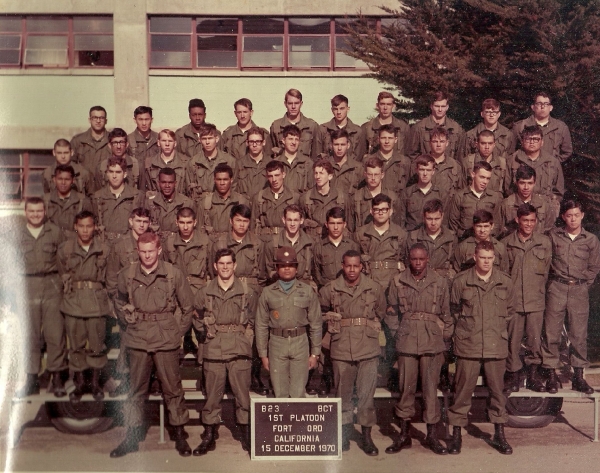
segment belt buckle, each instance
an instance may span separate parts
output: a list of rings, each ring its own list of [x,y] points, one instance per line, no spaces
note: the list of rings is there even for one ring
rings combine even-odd
[[[569,279],[568,281],[567,279],[567,285],[571,286],[575,286],[577,283],[577,281],[573,279]]]

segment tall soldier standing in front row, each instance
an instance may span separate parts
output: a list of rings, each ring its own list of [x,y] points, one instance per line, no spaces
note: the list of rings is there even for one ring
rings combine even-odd
[[[187,441],[184,426],[189,421],[189,414],[186,407],[179,369],[179,351],[182,338],[192,324],[193,294],[181,271],[170,263],[158,260],[162,250],[159,235],[147,232],[139,236],[137,245],[140,261],[121,271],[118,278],[118,292],[116,307],[118,316],[126,326],[123,335],[128,352],[130,367],[130,389],[127,400],[124,405],[125,423],[127,430],[124,441],[109,454],[113,459],[138,450],[138,445],[145,435],[143,424],[144,402],[147,395],[152,367],[156,367],[156,373],[162,387],[164,401],[168,411],[170,425],[174,427],[175,447],[181,456],[190,456],[192,451]],[[174,314],[178,304],[181,309],[182,316],[177,320]]]

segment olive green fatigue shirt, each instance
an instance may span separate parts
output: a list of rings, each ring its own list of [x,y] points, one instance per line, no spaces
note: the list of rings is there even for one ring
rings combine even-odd
[[[498,155],[492,154],[491,161],[488,161],[492,168],[492,175],[487,187],[489,189],[503,193],[506,187],[505,182],[509,177],[505,155]],[[464,182],[469,186],[472,182],[471,174],[475,163],[484,160],[478,152],[477,153],[468,155],[465,159],[463,167],[465,178]]]
[[[309,235],[315,239],[320,239],[323,235],[325,230],[326,216],[327,212],[332,208],[339,207],[345,210],[346,222],[353,222],[352,211],[352,203],[351,198],[335,188],[331,187],[328,193],[324,195],[317,191],[316,186],[313,187],[300,196],[300,205],[304,212],[304,228]],[[351,232],[354,229],[350,228]]]
[[[158,145],[158,133],[151,130],[148,139],[143,137],[137,128],[127,136],[129,146],[127,151],[129,155],[134,157],[137,159],[140,170],[138,187],[142,190],[150,190],[146,181],[146,174],[144,171],[146,163],[156,156],[160,157],[161,151]]]
[[[365,134],[366,142],[366,152],[370,154],[378,150],[379,144],[379,136],[378,132],[382,125],[379,120],[379,116],[378,116],[362,124],[361,128],[362,128]],[[398,140],[395,148],[401,153],[405,153],[406,147],[407,146],[410,132],[410,126],[403,120],[393,116],[391,124],[397,131]],[[357,155],[360,160],[363,155]]]
[[[382,285],[382,287],[386,287],[394,275],[404,268],[404,262],[407,256],[406,250],[407,232],[401,227],[391,222],[388,229],[381,236],[375,228],[373,222],[361,227],[356,231],[355,239],[359,244],[361,248],[362,259],[365,264],[366,273],[375,281]]]
[[[194,209],[196,206],[194,202],[186,196],[175,191],[170,201],[166,200],[161,192],[147,191],[144,207],[150,211],[151,217],[151,222],[150,227],[156,232],[178,232],[178,228],[176,222],[176,216],[179,209],[186,207]]]
[[[144,166],[144,185],[140,186],[140,190],[144,192],[149,190],[159,192],[158,180],[160,169],[171,168],[175,170],[177,184],[176,189],[179,193],[186,194],[185,183],[185,175],[188,158],[175,150],[174,157],[169,162],[165,162],[162,158],[160,153],[139,162]]]
[[[402,354],[421,355],[441,353],[446,350],[444,339],[452,336],[454,323],[450,313],[448,280],[438,275],[433,271],[427,270],[425,276],[420,280],[416,280],[412,275],[409,268],[393,278],[389,285],[388,292],[388,309],[386,313],[385,322],[395,339],[395,347],[397,352]]]
[[[223,131],[221,138],[222,150],[229,154],[237,160],[239,160],[247,154],[247,131],[242,131],[237,123],[234,125],[230,126]],[[264,128],[260,128],[264,133],[266,143],[263,152],[265,156],[271,156],[271,144],[269,138],[269,132]],[[257,126],[252,120],[249,129]]]
[[[551,155],[542,151],[536,160],[532,160],[521,150],[519,150],[507,159],[507,165],[510,178],[505,181],[507,188],[504,194],[508,195],[516,191],[516,173],[521,164],[525,164],[536,170],[536,179],[534,191],[547,197],[552,203],[558,207],[558,203],[562,200],[565,190],[564,177],[561,164],[559,160]]]
[[[543,139],[544,141],[542,150],[547,154],[554,156],[562,163],[566,161],[571,157],[573,150],[571,135],[568,127],[564,122],[553,117],[549,117],[549,122],[545,125],[541,126],[543,133]],[[516,122],[513,127],[513,132],[515,136],[517,142],[520,134],[525,126],[533,126],[537,125],[536,118],[532,115],[526,119]]]
[[[475,264],[474,258],[475,248],[478,242],[474,236],[470,236],[458,244],[455,249],[452,259],[453,266],[456,272],[464,271],[474,266]],[[509,274],[509,261],[505,245],[500,241],[493,237],[490,240],[494,246],[494,251],[495,255],[494,266],[504,272]]]
[[[310,344],[310,354],[319,357],[321,352],[322,322],[321,309],[318,296],[311,286],[300,281],[296,280],[288,293],[283,290],[278,282],[264,288],[259,298],[256,316],[255,327],[256,347],[260,358],[266,357],[268,353],[269,328],[293,329],[297,327],[306,327]]]
[[[386,160],[380,152],[376,152],[376,156],[382,160],[384,164],[383,173],[384,171],[383,183],[383,187],[391,190],[398,194],[405,189],[413,173],[411,171],[411,163],[409,159],[403,155],[402,155],[400,151],[395,151],[392,157]],[[367,158],[366,155],[363,163],[363,165]]]
[[[129,155],[124,156],[127,164],[126,171],[127,175],[124,182],[129,186],[138,189],[140,182],[140,173],[143,172],[143,162],[139,162],[137,158]],[[108,166],[108,158],[101,160],[96,169],[94,177],[96,188],[100,189],[109,183],[106,174]]]
[[[203,155],[203,153],[199,135],[194,132],[190,123],[189,123],[176,130],[177,151],[190,158],[192,158],[197,155]],[[217,147],[222,150],[222,140],[220,138]],[[221,137],[221,132],[217,130],[218,136]]]
[[[126,234],[129,230],[129,220],[132,210],[141,206],[143,202],[143,194],[137,189],[127,186],[125,186],[121,194],[117,197],[111,191],[108,184],[101,189],[94,193],[92,201],[93,206],[93,210],[98,220],[98,225],[104,228],[104,232],[119,234]]]
[[[397,209],[398,214],[396,218],[400,226],[404,227],[407,231],[411,231],[419,227],[423,224],[423,208],[427,201],[438,199],[444,203],[446,195],[432,184],[428,191],[424,193],[420,190],[417,184],[405,188],[400,194]],[[447,225],[447,212],[443,212],[443,223]]]
[[[366,186],[357,190],[353,197],[354,201],[353,206],[353,211],[354,223],[353,228],[357,229],[361,226],[372,222],[373,218],[371,214],[372,202],[373,196]],[[382,186],[381,194],[385,194],[392,199],[391,207],[393,211],[391,219],[393,223],[400,224],[400,212],[398,211],[399,197],[393,190],[386,188]]]
[[[317,122],[299,113],[299,120],[295,125],[301,130],[300,145],[298,150],[298,154],[314,160],[318,154],[318,142],[319,126]],[[285,114],[281,119],[277,119],[271,124],[270,133],[271,145],[274,153],[283,150],[283,127],[293,124]]]
[[[228,232],[231,226],[230,221],[230,214],[233,207],[239,204],[249,206],[250,204],[246,197],[236,192],[230,191],[229,197],[223,198],[215,191],[206,194],[198,203],[197,210],[197,219],[199,223],[209,235],[217,233]]]
[[[274,257],[276,249],[284,246],[291,247],[296,251],[298,264],[296,277],[305,282],[312,279],[313,251],[314,241],[301,229],[299,232],[299,236],[296,242],[292,244],[287,236],[285,231],[279,234],[272,236],[272,242],[265,242],[264,249],[267,274],[269,281],[273,282],[278,279],[276,267],[274,261]]]
[[[503,195],[499,192],[486,188],[479,198],[470,187],[466,187],[454,195],[449,207],[448,214],[448,225],[457,235],[460,239],[464,237],[468,230],[473,227],[473,215],[478,210],[486,210],[492,214],[494,222],[501,222],[500,208],[503,200]],[[496,225],[492,232],[497,235],[499,225]]]
[[[294,160],[290,164],[284,154],[281,154],[274,158],[275,159],[284,163],[285,173],[285,187],[300,194],[311,188],[314,184],[314,172],[312,167],[314,163],[309,157],[305,156],[298,152]]]
[[[139,255],[137,251],[137,242],[131,230],[121,238],[114,241],[107,261],[106,278],[106,286],[110,298],[114,300],[117,295],[118,273],[124,268],[139,261]]]
[[[99,164],[102,160],[107,159],[113,155],[108,145],[108,131],[105,131],[104,136],[99,140],[93,139],[91,127],[85,132],[75,135],[71,140],[71,148],[73,152],[73,156],[72,161],[85,167],[90,174],[94,175]]]
[[[259,191],[252,199],[252,208],[251,228],[257,235],[267,234],[282,231],[283,225],[284,209],[291,204],[298,204],[299,200],[299,195],[286,187],[284,181],[284,188],[275,199],[275,195],[269,187]]]
[[[442,200],[443,203],[448,204],[451,199],[459,190],[463,188],[465,184],[463,180],[464,176],[462,168],[458,162],[450,157],[446,154],[444,161],[435,165],[436,170],[431,181],[434,185],[447,195],[446,199]]]
[[[582,228],[580,234],[576,236],[574,240],[571,239],[564,228],[554,228],[549,233],[552,243],[553,254],[551,268],[551,275],[566,279],[571,279],[588,280],[587,287],[591,286],[600,270],[600,243],[595,235]]]
[[[44,194],[43,198],[46,210],[46,221],[50,221],[60,228],[66,236],[74,236],[74,218],[80,212],[85,210],[89,211],[93,211],[93,207],[89,198],[79,192],[72,190],[69,196],[65,199],[60,198],[56,190],[53,190],[49,193]]]
[[[245,196],[250,201],[260,190],[268,187],[268,181],[266,177],[266,166],[271,159],[268,155],[263,152],[262,158],[258,163],[247,154],[236,161],[235,175],[237,179],[233,182],[232,189]]]
[[[458,241],[454,232],[445,226],[442,226],[439,235],[434,239],[427,233],[424,226],[409,232],[407,242],[407,256],[412,245],[418,243],[422,243],[428,248],[429,254],[429,261],[428,265],[437,273],[443,276],[453,277],[451,258],[453,257],[455,248],[457,247]]]
[[[247,232],[243,239],[239,242],[234,239],[230,231],[225,235],[220,235],[216,241],[212,244],[212,248],[209,254],[209,270],[212,277],[216,277],[214,266],[214,258],[217,250],[227,248],[231,249],[236,254],[236,263],[235,276],[239,278],[246,278],[257,279],[258,283],[254,283],[253,287],[258,291],[257,286],[264,283],[266,279],[264,242],[258,236],[251,232]]]
[[[58,250],[58,270],[68,291],[63,296],[60,311],[66,314],[77,317],[100,317],[108,315],[110,311],[106,283],[106,272],[107,262],[110,252],[110,246],[95,237],[87,251],[83,249],[75,238],[70,239],[62,243]],[[78,289],[78,285],[86,286]]]
[[[28,229],[25,222],[22,224],[14,229],[16,236],[11,232],[10,236],[3,241],[6,245],[9,241],[13,247],[13,251],[17,252],[22,266],[13,269],[22,271],[22,274],[43,276],[57,272],[57,248],[64,238],[59,228],[51,222],[44,223],[37,238],[34,237]]]
[[[495,130],[488,130],[493,132],[495,139],[495,147],[492,154],[496,156],[502,155],[507,156],[515,152],[517,141],[512,131],[498,122]],[[479,133],[487,129],[482,122],[465,133],[459,145],[459,151],[457,159],[462,165],[464,160],[468,155],[477,153],[477,141]]]
[[[366,360],[380,356],[379,335],[381,327],[381,321],[385,318],[386,302],[384,288],[361,273],[357,286],[349,286],[342,275],[319,290],[319,296],[322,312],[331,311],[341,314],[342,320],[363,318],[371,321],[359,325],[341,326],[339,333],[331,333],[331,358],[335,360],[350,361],[357,361]]]
[[[89,197],[96,191],[95,183],[92,175],[86,168],[79,164],[74,162],[70,162],[69,165],[73,167],[75,175],[72,189],[84,194]],[[44,170],[42,178],[43,178],[43,188],[45,193],[48,193],[57,188],[56,187],[53,179],[57,163],[55,163]]]
[[[487,283],[476,274],[476,269],[472,268],[457,275],[453,281],[450,293],[450,302],[451,312],[455,320],[454,343],[454,354],[460,357],[467,358],[505,359],[508,355],[508,333],[507,329],[509,320],[515,316],[514,293],[514,287],[512,281],[508,275],[494,268]]]
[[[535,232],[540,233],[547,233],[554,225],[556,217],[546,197],[539,194],[533,193],[528,204],[533,206],[536,210],[538,222],[535,228]],[[525,203],[517,193],[508,196],[502,203],[500,212],[501,214],[501,222],[503,226],[500,234],[507,235],[517,230],[518,226],[515,220],[517,216],[517,211],[519,207]]]
[[[347,124],[340,129],[345,129],[349,135],[349,146],[348,154],[360,159],[366,152],[366,138],[364,130],[359,126],[355,124],[347,117]],[[328,156],[332,156],[332,144],[331,133],[339,128],[335,123],[335,119],[333,118],[328,122],[321,124],[319,128],[318,141],[318,153],[322,153]]]
[[[330,183],[331,186],[336,188],[338,191],[348,195],[355,193],[364,177],[364,169],[363,164],[348,156],[346,161],[340,166],[331,155],[327,158],[333,166],[334,170],[334,177]]]
[[[344,231],[341,241],[336,246],[328,236],[317,241],[313,246],[313,275],[316,282],[319,287],[323,286],[327,283],[335,280],[342,272],[342,257],[344,253],[350,250],[360,251],[360,246],[353,239],[351,235],[348,231]]]
[[[510,274],[515,288],[515,312],[527,313],[545,310],[545,299],[546,287],[552,256],[552,244],[550,239],[542,234],[535,233],[526,241],[522,241],[517,231],[502,240],[508,254]]]
[[[232,286],[225,290],[220,287],[217,278],[211,281],[196,293],[194,303],[198,313],[200,314],[199,318],[194,318],[193,323],[197,330],[205,330],[203,319],[211,316],[215,318],[215,325],[245,326],[248,331],[240,330],[216,330],[214,338],[206,338],[203,344],[203,359],[208,360],[226,361],[238,357],[252,357],[253,332],[258,296],[256,292],[249,286],[245,289],[241,281],[235,278]]]
[[[126,329],[122,335],[124,344],[129,348],[150,352],[176,350],[180,347],[182,338],[191,326],[194,298],[191,290],[181,271],[169,263],[159,260],[157,268],[148,274],[144,271],[138,262],[133,265],[133,277],[130,278],[131,267],[119,272],[118,283],[118,296],[115,304],[119,318],[126,326]],[[125,318],[124,307],[127,303],[135,306],[136,323],[128,323]],[[143,314],[155,314],[158,320],[143,320]],[[181,310],[181,315],[176,317],[175,312],[178,306]],[[169,272],[172,276],[173,281],[169,282]]]
[[[213,191],[214,187],[214,171],[217,165],[223,163],[228,165],[235,170],[236,164],[236,160],[228,154],[218,149],[216,158],[210,159],[206,158],[203,153],[196,154],[188,161],[186,169],[185,186],[186,194],[195,201],[199,201],[206,194]],[[234,182],[237,179],[234,173]]]
[[[169,262],[181,270],[190,285],[193,293],[197,293],[200,288],[204,287],[207,283],[209,273],[208,268],[208,254],[210,247],[210,241],[206,235],[201,231],[196,229],[193,234],[191,239],[187,242],[182,239],[179,233],[173,233],[168,236],[164,245],[162,256],[164,260]]]
[[[462,128],[457,122],[446,116],[444,124],[438,125],[433,119],[431,115],[416,123],[411,126],[406,151],[409,158],[413,161],[418,155],[430,153],[430,135],[434,128],[440,126],[446,129],[449,134],[449,144],[446,150],[446,157],[454,158],[458,151],[458,146],[464,132]]]

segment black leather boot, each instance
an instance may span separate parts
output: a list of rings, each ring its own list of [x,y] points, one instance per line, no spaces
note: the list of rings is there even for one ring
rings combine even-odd
[[[519,371],[512,372],[506,371],[504,378],[504,387],[503,392],[505,395],[509,395],[513,392],[518,392],[520,387],[520,380]]]
[[[537,392],[546,392],[546,386],[541,376],[539,370],[541,365],[535,365],[533,364],[528,366],[528,374],[526,383],[526,387],[531,390]]]
[[[371,435],[372,428],[368,427],[362,426],[363,450],[367,455],[372,456],[377,456],[379,452],[372,440]]]
[[[331,376],[327,374],[323,374],[320,385],[319,389],[318,394],[321,397],[326,397],[329,395],[331,388],[332,384],[332,380]]]
[[[139,442],[143,439],[144,429],[143,427],[135,427],[133,428],[128,428],[126,432],[125,439],[118,447],[110,452],[110,458],[118,458],[139,450]]]
[[[250,452],[251,446],[251,440],[250,425],[248,424],[240,424],[241,438],[242,449],[245,451]]]
[[[492,443],[499,452],[503,454],[509,455],[513,453],[512,447],[508,443],[505,437],[504,428],[504,424],[494,424],[495,428],[495,434],[492,440]]]
[[[594,393],[594,389],[589,385],[583,377],[584,368],[573,368],[574,372],[572,380],[572,390],[584,393],[589,395]]]
[[[181,456],[186,457],[191,456],[192,452],[191,448],[186,440],[188,436],[184,429],[183,424],[178,426],[174,426],[173,435],[175,442],[175,448]]]
[[[319,389],[315,386],[314,385],[314,381],[316,369],[310,369],[308,373],[308,379],[305,387],[307,395],[317,395],[319,391]]]
[[[269,392],[268,388],[265,386],[261,378],[261,364],[259,358],[258,362],[253,361],[251,371],[251,390],[260,395],[266,396]]]
[[[343,424],[342,427],[342,452],[349,451],[350,447],[350,437],[354,428],[352,424]]]
[[[442,366],[440,373],[440,379],[438,387],[444,394],[450,393],[452,386],[449,376],[449,365],[445,362]]]
[[[83,394],[84,386],[84,376],[82,371],[75,371],[73,377],[73,383],[75,387],[74,391],[69,394],[69,396],[71,403],[76,404],[80,402]]]
[[[90,389],[91,387],[91,393],[95,401],[102,401],[104,398],[104,393],[102,388],[100,385],[100,375],[101,369],[92,369],[91,378]]]
[[[203,434],[202,441],[193,451],[193,456],[201,456],[206,454],[210,451],[214,451],[216,448],[216,444],[214,436],[215,425],[206,425],[205,430]]]
[[[546,370],[547,375],[546,388],[547,392],[552,394],[556,394],[561,386],[561,384],[556,373],[555,369],[551,368]]]
[[[23,398],[35,394],[39,394],[40,390],[39,379],[37,374],[27,374],[25,385],[15,393],[15,397],[19,398]]]
[[[55,397],[61,398],[67,395],[66,391],[63,378],[63,371],[57,372],[52,372],[52,390]]]
[[[452,438],[449,444],[448,449],[448,453],[453,454],[460,454],[462,446],[462,435],[460,426],[453,426]]]
[[[386,448],[385,451],[388,454],[394,454],[399,452],[403,449],[407,448],[411,448],[412,444],[412,440],[409,432],[411,424],[409,420],[405,419],[399,419],[399,424],[401,431],[399,436],[395,440],[394,438],[393,444]]]
[[[427,435],[425,441],[427,446],[435,453],[439,455],[444,455],[448,454],[448,450],[439,442],[437,435],[436,424],[427,424]]]

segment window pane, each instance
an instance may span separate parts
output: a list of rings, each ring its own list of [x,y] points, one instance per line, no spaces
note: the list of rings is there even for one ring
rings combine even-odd
[[[73,28],[74,32],[91,33],[113,33],[113,21],[111,17],[73,17]]]
[[[20,50],[0,50],[0,64],[9,64],[16,65],[20,64]]]
[[[152,17],[150,20],[150,31],[153,32],[187,33],[191,33],[191,18],[165,17]]]
[[[42,196],[44,192],[42,183],[43,179],[43,171],[31,171],[28,175],[27,181],[25,183],[25,189],[23,197]]]
[[[243,51],[283,51],[283,37],[275,36],[277,37],[243,37]]]
[[[198,36],[197,41],[197,45],[198,51],[218,50],[233,51],[237,50],[237,36]]]
[[[113,35],[74,35],[74,49],[77,51],[81,50],[100,51],[109,51],[113,50]]]
[[[26,28],[28,32],[68,32],[68,21],[66,18],[44,17],[27,17],[26,24]]]
[[[2,16],[4,17],[0,17],[0,31],[5,32],[21,32],[21,23],[22,21],[20,17]]]
[[[238,28],[238,24],[237,19],[231,18],[197,18],[196,23],[197,23],[196,30],[197,33],[209,33],[232,34],[237,34]]]
[[[330,22],[329,18],[289,18],[289,34],[329,34],[330,30]]]
[[[190,36],[186,35],[151,35],[151,47],[152,51],[183,51],[187,52],[191,51]]]
[[[95,66],[112,67],[114,64],[114,55],[113,51],[76,51],[75,60],[75,66]]]
[[[64,48],[66,50],[67,46],[68,38],[67,36],[28,36],[27,41],[27,49],[37,49],[41,50],[54,49],[60,49]]]
[[[21,173],[13,171],[9,172],[3,169],[0,172],[0,198],[4,200],[21,200]]]
[[[0,49],[19,49],[21,42],[21,36],[4,35],[0,35]]]
[[[284,18],[253,17],[243,19],[243,33],[248,34],[284,34]]]
[[[222,68],[237,68],[237,52],[217,51],[199,51],[197,57],[197,66],[205,68],[207,67]]]
[[[51,152],[29,152],[29,164],[30,168],[45,168],[50,166],[55,163],[55,159]]]
[[[154,52],[154,50],[151,54],[151,67],[167,67],[188,68],[192,67],[191,66],[190,52]]]
[[[21,153],[14,151],[0,151],[0,166],[6,167],[10,166],[11,167],[19,167],[22,165],[21,158]]]
[[[289,63],[290,67],[329,67],[330,63],[329,44],[329,37],[290,37]]]
[[[370,28],[376,28],[376,18],[363,18],[359,20],[358,18],[335,18],[335,34],[346,34],[347,32],[345,28],[347,26],[354,26],[360,22],[366,22]]]
[[[67,53],[66,49],[62,50],[49,49],[47,50],[26,50],[24,62],[27,65],[67,65]]]
[[[244,52],[243,57],[243,67],[282,67],[283,60],[283,56],[282,52]]]
[[[277,36],[275,37],[243,37],[244,48],[243,61],[243,67],[283,67],[283,37]]]
[[[342,51],[351,49],[347,42],[347,37],[336,37],[335,67],[362,68],[368,68],[367,64],[361,61],[349,56]]]

